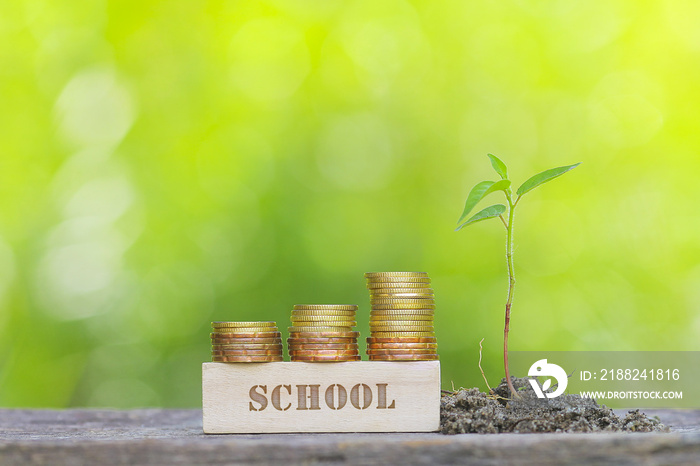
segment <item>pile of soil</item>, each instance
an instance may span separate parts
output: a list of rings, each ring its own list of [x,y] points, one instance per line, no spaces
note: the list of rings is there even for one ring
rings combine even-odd
[[[661,423],[657,418],[649,418],[638,410],[630,411],[624,418],[620,418],[609,407],[597,404],[594,400],[571,394],[565,394],[553,399],[538,399],[527,378],[511,377],[513,385],[521,396],[517,399],[510,399],[510,393],[504,377],[492,395],[481,392],[476,388],[460,390],[452,394],[444,395],[441,400],[441,432],[445,434],[518,432],[522,433],[541,432],[588,432],[611,431],[644,432],[669,432],[669,428]]]

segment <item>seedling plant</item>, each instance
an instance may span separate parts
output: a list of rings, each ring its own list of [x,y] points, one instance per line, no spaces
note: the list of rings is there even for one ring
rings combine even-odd
[[[506,229],[506,261],[509,280],[508,292],[505,308],[505,318],[503,352],[505,376],[508,387],[513,397],[519,397],[512,383],[509,370],[508,343],[510,320],[515,284],[515,274],[513,252],[513,228],[516,208],[521,200],[522,196],[543,184],[560,176],[578,166],[580,163],[550,169],[534,175],[524,182],[513,194],[507,168],[504,162],[492,154],[488,154],[492,166],[502,180],[496,181],[483,181],[474,186],[468,195],[463,212],[458,222],[457,231],[475,223],[493,218],[499,218]],[[480,201],[488,195],[502,190],[505,195],[507,205],[495,204],[485,208],[465,220]]]

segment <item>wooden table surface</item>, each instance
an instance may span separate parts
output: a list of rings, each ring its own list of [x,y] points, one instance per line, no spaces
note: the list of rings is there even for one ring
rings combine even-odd
[[[201,410],[174,410],[152,409],[118,411],[114,410],[0,410],[0,466],[36,464],[44,465],[185,464],[339,464],[468,464],[489,465],[512,464],[610,464],[623,465],[654,464],[700,464],[700,410],[643,410],[650,415],[657,415],[667,424],[673,426],[671,434],[609,433],[587,434],[504,434],[488,435],[468,434],[449,436],[433,433],[367,434],[282,434],[206,435],[202,433]]]

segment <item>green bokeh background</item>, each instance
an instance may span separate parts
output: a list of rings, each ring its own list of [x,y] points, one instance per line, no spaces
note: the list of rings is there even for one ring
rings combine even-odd
[[[367,271],[423,270],[431,273],[438,306],[436,325],[445,387],[483,385],[477,366],[479,339],[484,338],[484,367],[493,385],[500,378],[503,313],[506,290],[503,227],[494,220],[454,233],[468,190],[478,181],[495,178],[485,153],[492,152],[508,162],[516,186],[532,174],[554,166],[583,162],[575,171],[527,195],[519,207],[516,228],[516,292],[510,348],[520,350],[697,350],[700,332],[699,159],[700,3],[692,1],[351,1],[24,1],[0,3],[0,406],[197,407],[200,403],[201,363],[207,360],[211,320],[275,320],[285,329],[294,303],[359,303],[362,337],[368,334],[369,299],[362,274]]]

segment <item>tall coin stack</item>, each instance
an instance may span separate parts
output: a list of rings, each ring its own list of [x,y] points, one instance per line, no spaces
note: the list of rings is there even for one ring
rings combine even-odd
[[[211,333],[212,362],[274,362],[283,360],[283,349],[281,335],[275,322],[269,321],[261,322],[212,322],[213,333]]]
[[[289,329],[288,348],[291,361],[322,362],[360,361],[360,356],[357,341],[360,332],[352,331],[356,324],[355,318],[358,305],[295,305],[292,311],[291,319],[292,325]]]
[[[370,335],[367,339],[367,351],[370,360],[378,361],[427,360],[438,360],[437,347],[433,323],[435,306],[433,290],[427,272],[377,272],[365,274],[371,302],[370,323]]]

